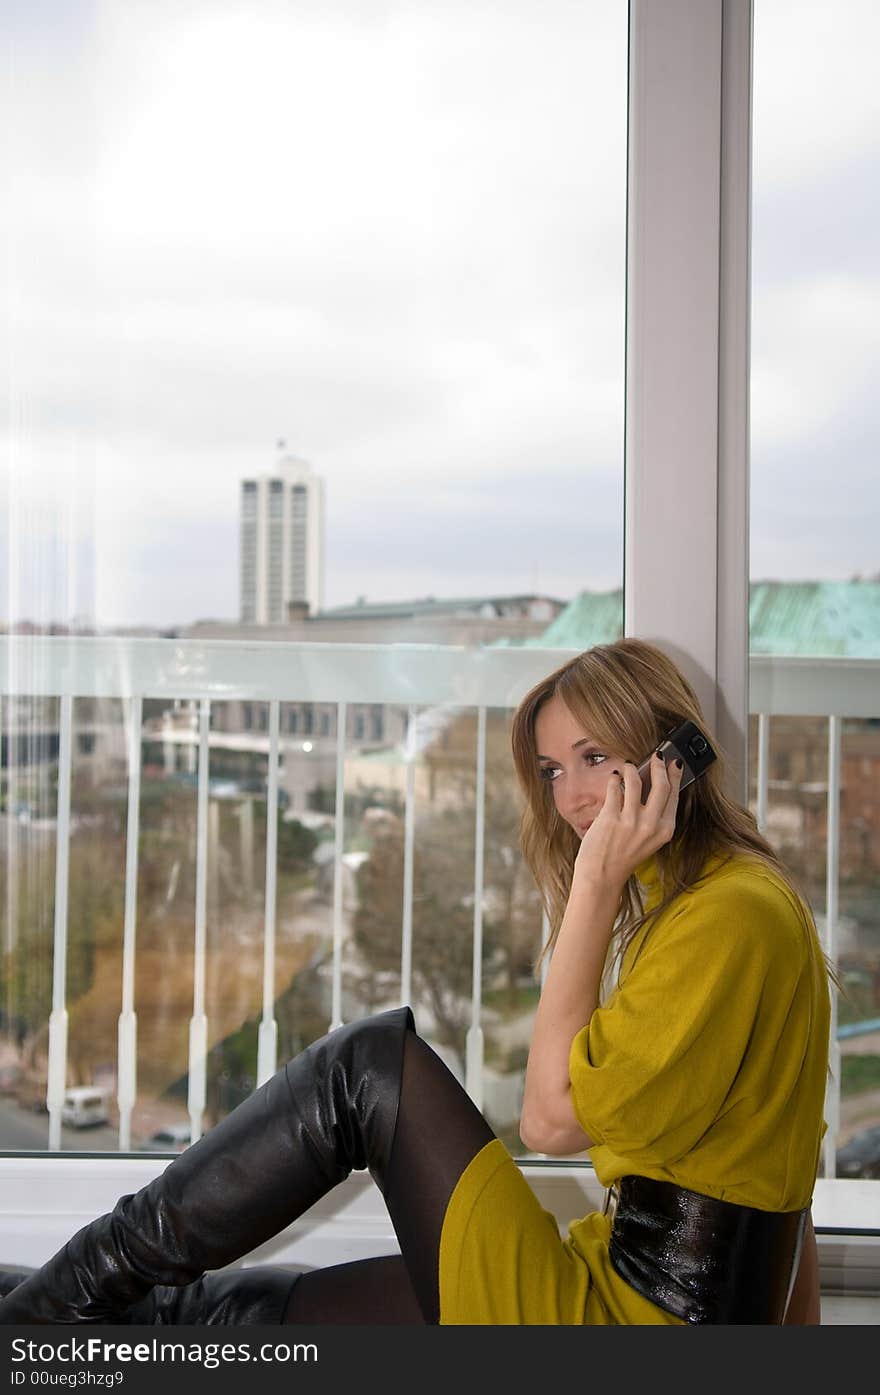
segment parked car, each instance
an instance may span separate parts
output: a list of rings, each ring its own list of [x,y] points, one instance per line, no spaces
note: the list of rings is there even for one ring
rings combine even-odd
[[[70,1087],[65,1093],[61,1114],[63,1124],[75,1128],[91,1127],[107,1123],[109,1119],[106,1094],[100,1087],[90,1086]]]
[[[836,1154],[836,1175],[840,1178],[859,1178],[880,1179],[880,1125],[875,1125],[864,1130],[853,1136]]]
[[[167,1153],[180,1153],[191,1143],[191,1127],[189,1121],[184,1121],[163,1126],[144,1141],[141,1146],[143,1150]]]
[[[15,1064],[0,1065],[0,1095],[15,1095],[23,1076],[22,1068]]]

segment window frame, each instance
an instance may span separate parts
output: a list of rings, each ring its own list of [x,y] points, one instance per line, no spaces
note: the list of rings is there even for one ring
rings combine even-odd
[[[661,642],[688,671],[729,756],[737,797],[745,796],[749,699],[748,610],[748,538],[752,0],[633,0],[629,3],[624,575],[625,633]],[[11,1259],[38,1264],[81,1223],[163,1170],[166,1161],[153,1156],[0,1155],[0,1225]],[[328,1263],[397,1248],[379,1192],[360,1175],[309,1213],[310,1220],[248,1256],[248,1261]],[[880,1290],[880,1231],[876,1228],[878,1183],[829,1180],[817,1183],[815,1212],[823,1282]],[[586,1209],[599,1202],[601,1189],[591,1168],[582,1162],[548,1164],[526,1158],[520,1163],[542,1202],[565,1224],[571,1213],[571,1182],[581,1189]]]

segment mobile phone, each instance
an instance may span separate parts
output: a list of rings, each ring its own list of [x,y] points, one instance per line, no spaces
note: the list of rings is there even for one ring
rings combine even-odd
[[[703,732],[691,720],[686,720],[672,731],[660,744],[658,748],[667,764],[678,757],[683,761],[683,769],[680,789],[684,788],[700,776],[716,758],[716,753]],[[651,781],[650,772],[653,752],[638,767],[642,783],[642,804],[647,799]]]

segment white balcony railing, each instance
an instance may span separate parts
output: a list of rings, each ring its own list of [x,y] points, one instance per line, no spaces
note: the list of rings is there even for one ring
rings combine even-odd
[[[114,698],[123,700],[127,720],[128,796],[122,986],[119,1010],[117,1081],[120,1153],[129,1151],[136,1084],[135,956],[139,786],[143,701],[152,698],[196,704],[197,719],[191,737],[197,748],[197,819],[194,990],[189,1036],[189,1112],[194,1138],[200,1133],[205,1105],[208,1027],[205,1006],[208,827],[211,704],[235,699],[269,704],[269,718],[262,745],[268,757],[268,780],[262,1018],[259,1030],[258,1080],[265,1080],[276,1067],[277,1028],[274,1015],[277,784],[280,748],[279,704],[290,702],[333,704],[336,710],[336,819],[331,1026],[342,1020],[342,910],[343,807],[347,705],[380,704],[406,709],[412,734],[416,712],[424,708],[472,709],[477,719],[472,1007],[466,1054],[466,1087],[479,1105],[482,1099],[483,1043],[481,1000],[485,755],[485,715],[488,709],[512,709],[532,684],[569,656],[572,651],[462,648],[415,645],[380,646],[12,636],[0,648],[0,684],[8,729],[19,697],[60,699],[52,1009],[49,1024],[48,1103],[50,1151],[59,1149],[67,1064],[66,940],[68,851],[70,842],[73,703],[77,698]],[[841,783],[841,720],[880,716],[880,662],[753,657],[750,669],[750,711],[759,718],[757,808],[760,822],[767,814],[769,728],[774,716],[819,716],[828,722],[826,951],[835,958],[839,878],[838,836]],[[824,1175],[832,1179],[839,1116],[840,1060],[834,1039]],[[412,878],[405,875],[402,914],[401,997],[407,999],[412,963]],[[411,865],[415,784],[406,780],[405,867]],[[36,1176],[54,1160],[32,1161]],[[405,759],[415,762],[415,742],[408,742]]]

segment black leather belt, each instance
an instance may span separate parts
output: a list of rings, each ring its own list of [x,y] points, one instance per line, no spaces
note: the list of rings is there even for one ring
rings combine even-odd
[[[638,1176],[625,1176],[610,1193],[605,1207],[613,1216],[609,1254],[614,1269],[631,1287],[661,1308],[692,1324],[782,1324],[797,1270],[809,1209],[784,1213],[763,1211],[709,1197],[670,1183]]]

